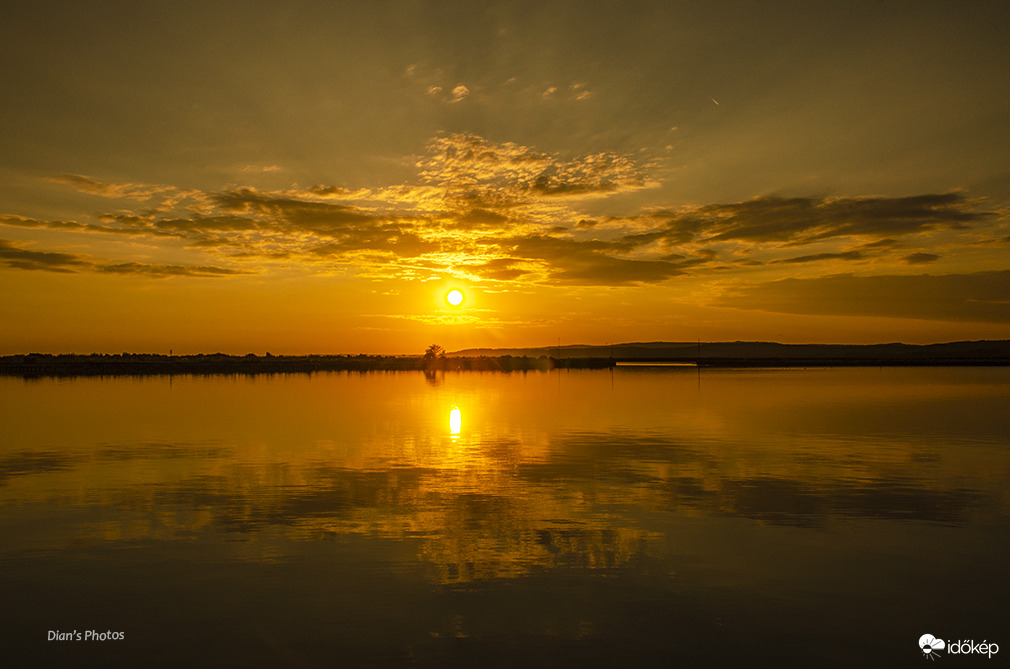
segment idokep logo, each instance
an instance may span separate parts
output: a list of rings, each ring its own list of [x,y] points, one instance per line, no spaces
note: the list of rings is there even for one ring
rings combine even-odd
[[[931,660],[939,658],[938,652],[944,649],[946,644],[942,639],[938,639],[930,634],[924,634],[919,639],[919,646],[925,657]]]
[[[933,660],[941,657],[940,653],[946,649],[948,655],[981,655],[990,659],[1000,650],[998,644],[985,641],[979,642],[972,640],[961,640],[949,643],[930,634],[924,634],[919,638],[918,645],[924,657]]]

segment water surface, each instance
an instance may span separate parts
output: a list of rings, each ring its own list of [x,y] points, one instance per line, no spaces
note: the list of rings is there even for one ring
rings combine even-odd
[[[107,666],[111,662],[167,666],[724,666],[741,664],[907,666],[923,660],[915,644],[921,634],[1010,643],[1005,562],[1010,552],[1010,370],[1002,368],[747,370],[624,367],[614,370],[537,373],[334,373],[307,375],[0,379],[4,432],[0,448],[0,581],[5,600],[0,637],[8,657],[56,666]],[[122,641],[48,641],[56,631],[121,632]]]

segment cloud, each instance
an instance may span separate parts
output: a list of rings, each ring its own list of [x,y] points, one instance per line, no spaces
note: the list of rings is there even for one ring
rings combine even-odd
[[[897,248],[904,246],[904,244],[896,240],[889,238],[879,240],[865,243],[860,246],[861,249],[869,250]]]
[[[581,101],[589,99],[594,94],[589,90],[587,89],[585,83],[578,82],[573,84],[569,87],[570,93],[574,96],[576,100]]]
[[[644,169],[628,157],[606,152],[588,155],[568,160],[513,143],[494,144],[479,136],[467,134],[455,134],[436,138],[429,143],[427,155],[417,162],[421,179],[448,189],[455,193],[478,190],[493,196],[483,198],[497,206],[513,206],[530,203],[546,196],[581,195],[604,195],[649,187],[655,185],[647,180]]]
[[[26,270],[39,270],[66,273],[71,273],[92,267],[91,263],[77,255],[65,253],[38,251],[24,248],[5,240],[0,239],[0,258],[10,267]]]
[[[142,275],[160,278],[178,276],[212,277],[251,273],[251,271],[211,266],[173,265],[131,262],[114,264],[97,262],[85,256],[59,252],[39,251],[28,249],[8,241],[0,239],[0,257],[9,267],[25,270],[38,270],[62,273],[76,273],[85,271],[110,274],[123,274]]]
[[[443,86],[437,84],[428,86],[425,91],[428,96],[440,102],[447,104],[455,104],[463,101],[470,96],[471,92],[470,88],[466,84],[459,83],[447,91]]]
[[[0,217],[0,225],[5,225],[13,227],[32,228],[40,228],[78,230],[88,229],[88,226],[74,221],[47,221],[19,216],[7,215]]]
[[[792,278],[740,287],[725,295],[719,302],[721,306],[785,313],[855,316],[881,316],[952,321],[1010,323],[1010,298],[1006,289],[1010,284],[1010,269],[966,274],[857,276],[846,274],[807,279]]]
[[[180,193],[180,189],[170,186],[133,183],[114,184],[102,182],[83,175],[67,174],[62,174],[51,177],[51,181],[69,185],[79,191],[111,198],[122,198],[140,201],[147,201],[155,197]]]
[[[622,250],[620,243],[606,242],[597,240],[583,241],[546,235],[534,235],[501,241],[501,246],[505,254],[517,260],[540,261],[551,281],[584,285],[617,285],[661,282],[684,272],[677,264],[663,260],[635,259],[616,256],[611,253]]]
[[[665,219],[663,224],[648,240],[665,239],[671,243],[735,241],[762,243],[806,244],[838,237],[862,237],[882,241],[895,236],[943,230],[965,230],[972,224],[995,218],[998,213],[975,210],[978,203],[957,192],[894,198],[795,198],[763,197],[743,202],[724,204],[714,204],[678,211],[656,211],[651,216]]]
[[[242,166],[241,171],[245,173],[263,174],[279,172],[282,170],[282,167],[275,165],[250,165]]]
[[[467,270],[477,276],[500,281],[511,281],[534,273],[537,268],[528,266],[524,260],[516,258],[502,257],[484,262],[466,266]]]
[[[415,234],[393,226],[386,228],[357,231],[339,236],[339,241],[324,244],[310,249],[314,255],[338,258],[351,251],[365,251],[388,252],[398,256],[410,258],[441,250],[439,242],[426,240]]]
[[[224,233],[256,231],[262,226],[253,218],[231,215],[219,215],[217,216],[195,216],[191,218],[165,218],[157,219],[138,217],[117,217],[115,221],[128,226],[139,227],[154,233],[159,232],[176,235],[184,235],[188,233]]]
[[[475,208],[463,213],[453,215],[454,222],[450,223],[450,227],[459,229],[472,230],[494,228],[503,228],[508,224],[509,220],[507,215],[486,209],[479,208]]]
[[[231,213],[240,213],[263,214],[297,225],[339,225],[371,219],[369,215],[350,205],[308,200],[301,198],[262,192],[251,188],[243,188],[225,192],[208,194],[208,198],[224,211]]]
[[[865,258],[864,254],[859,251],[852,250],[843,252],[831,253],[821,253],[770,261],[775,264],[792,264],[816,262],[827,260],[833,260],[837,259],[850,261],[861,260]]]
[[[908,264],[926,264],[934,262],[940,259],[941,256],[933,253],[918,252],[905,256],[902,260]]]
[[[618,258],[601,254],[595,254],[556,264],[556,271],[554,275],[560,282],[582,285],[617,285],[658,283],[685,273],[674,264],[661,260],[642,260]]]
[[[966,248],[1006,236],[1000,212],[985,210],[982,201],[959,192],[931,193],[902,197],[760,197],[745,201],[647,209],[601,216],[599,200],[656,186],[650,175],[654,166],[635,157],[608,152],[565,156],[510,142],[495,142],[470,133],[436,135],[415,162],[416,182],[353,189],[327,184],[266,191],[245,185],[217,191],[192,191],[157,185],[108,183],[78,175],[60,175],[54,179],[76,189],[116,200],[132,197],[145,205],[131,210],[117,201],[115,210],[79,221],[44,220],[12,215],[0,216],[0,225],[24,229],[50,229],[84,237],[97,234],[160,245],[167,239],[209,259],[186,266],[137,259],[136,263],[112,262],[68,254],[48,256],[27,247],[6,247],[8,266],[56,271],[91,271],[152,276],[224,276],[244,271],[261,272],[279,268],[312,272],[339,270],[370,277],[421,279],[452,275],[493,283],[557,283],[589,286],[659,284],[690,274],[723,283],[731,271],[750,271],[760,286],[762,271],[777,279],[792,266],[808,278],[836,270],[841,261],[865,271],[889,263],[904,267],[930,263]],[[583,84],[574,84],[557,92],[566,95],[585,91]]]
[[[94,269],[100,273],[115,274],[125,274],[142,275],[159,278],[183,276],[202,277],[213,277],[248,274],[253,272],[212,266],[195,266],[139,263],[130,262],[117,264],[96,265]]]

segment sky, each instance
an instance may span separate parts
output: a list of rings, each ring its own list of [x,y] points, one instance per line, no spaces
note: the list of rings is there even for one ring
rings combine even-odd
[[[867,343],[1010,339],[1010,6],[1002,2],[359,2],[40,2],[0,4],[0,278],[0,353],[421,353],[433,342],[449,349],[652,341],[777,341],[789,343]],[[457,307],[443,299],[455,287],[467,298]]]

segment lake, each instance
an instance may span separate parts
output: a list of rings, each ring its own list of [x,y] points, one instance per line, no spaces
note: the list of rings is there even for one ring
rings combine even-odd
[[[942,660],[965,666],[990,661],[976,653],[950,654],[955,641],[997,643],[1010,658],[1010,578],[1010,368],[872,368],[707,370],[673,367],[620,367],[608,370],[513,373],[334,373],[246,376],[170,376],[45,379],[0,378],[3,436],[0,442],[0,662],[9,666],[411,666],[438,667],[675,666],[923,666],[919,638],[928,633],[947,641]]]

